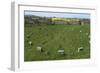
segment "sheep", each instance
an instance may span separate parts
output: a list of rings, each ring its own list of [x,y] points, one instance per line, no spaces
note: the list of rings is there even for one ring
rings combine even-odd
[[[32,45],[32,41],[29,41],[28,44],[31,45]]]
[[[83,47],[79,47],[78,49],[78,53],[79,52],[83,50]]]
[[[65,55],[65,50],[64,49],[61,49],[57,50],[57,54],[58,53],[61,55]]]
[[[81,30],[78,32],[83,32]]]
[[[42,52],[43,52],[43,48],[39,46],[37,47],[37,51]]]
[[[88,33],[84,33],[87,35],[88,35]]]

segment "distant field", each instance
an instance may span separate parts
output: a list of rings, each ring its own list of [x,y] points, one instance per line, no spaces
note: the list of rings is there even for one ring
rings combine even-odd
[[[90,39],[89,37],[90,35],[90,25],[86,24],[88,25],[46,25],[42,26],[42,25],[39,26],[35,25],[32,27],[25,27],[24,32],[24,45],[25,43],[24,50],[25,50],[24,53],[24,60],[27,61],[34,61],[51,60],[57,60],[78,59],[83,59],[90,58],[90,41],[89,43]],[[63,48],[65,51],[65,55],[63,56],[58,54],[57,51],[59,48]],[[43,47],[43,52],[41,53],[36,50],[36,48],[39,46]],[[77,50],[79,47],[83,47],[83,50],[79,52],[77,52]],[[32,45],[29,44],[29,41],[33,42],[32,43]],[[45,53],[48,52],[48,54]]]

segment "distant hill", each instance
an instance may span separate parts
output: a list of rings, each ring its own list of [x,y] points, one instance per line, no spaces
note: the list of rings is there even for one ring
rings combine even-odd
[[[29,26],[38,25],[59,25],[57,24],[62,25],[77,25],[90,24],[90,19],[74,18],[67,18],[53,17],[43,17],[32,15],[25,15],[24,18],[25,26]]]

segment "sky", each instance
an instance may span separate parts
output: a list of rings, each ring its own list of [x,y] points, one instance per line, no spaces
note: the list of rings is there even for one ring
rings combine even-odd
[[[43,16],[48,17],[57,17],[70,18],[83,18],[90,19],[90,14],[86,13],[75,13],[61,12],[53,12],[39,11],[24,11],[24,15],[33,15],[40,16],[45,17]]]

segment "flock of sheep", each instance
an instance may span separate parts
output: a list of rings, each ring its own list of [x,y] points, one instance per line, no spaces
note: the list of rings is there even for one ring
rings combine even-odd
[[[38,52],[43,53],[45,52],[43,51],[45,51],[46,55],[47,54],[50,52],[45,50],[43,50],[45,49],[41,46],[37,46],[36,49]],[[60,48],[55,52],[58,53],[60,55],[65,56],[66,54],[64,48]],[[84,47],[79,47],[78,49],[77,47],[77,52],[80,52],[84,50]],[[86,37],[87,35],[89,39],[90,38],[89,33],[85,33]],[[32,41],[29,41],[28,43],[31,47],[32,45]],[[83,30],[78,31],[81,33],[82,31]],[[89,40],[89,42],[90,42],[90,41]]]

